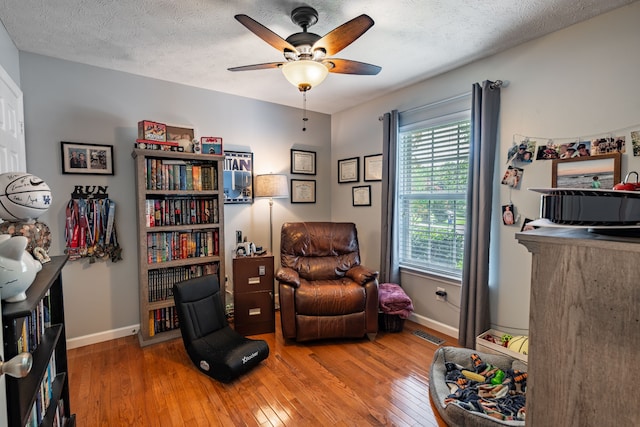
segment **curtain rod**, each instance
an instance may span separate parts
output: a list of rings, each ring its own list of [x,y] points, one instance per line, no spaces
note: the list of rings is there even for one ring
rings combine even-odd
[[[444,99],[440,100],[424,105],[419,106],[412,108],[399,112],[401,114],[405,114],[411,112],[418,111],[422,109],[434,107],[441,104],[461,99],[467,97],[471,95],[471,91],[461,94],[457,95]]]
[[[423,105],[405,110],[399,113],[404,114],[411,112],[418,111],[425,108],[430,108],[445,103],[461,99],[470,96],[472,92],[470,91],[457,95],[441,100],[436,101],[429,104]],[[504,82],[501,80],[497,80],[490,85],[490,89],[494,89],[507,86],[509,82]],[[382,116],[378,118],[382,121]]]

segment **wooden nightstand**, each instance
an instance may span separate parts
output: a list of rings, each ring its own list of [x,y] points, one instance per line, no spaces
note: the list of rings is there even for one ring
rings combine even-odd
[[[274,287],[274,260],[273,255],[267,254],[262,256],[234,257],[233,262],[234,304],[234,329],[242,335],[251,335],[275,332]]]

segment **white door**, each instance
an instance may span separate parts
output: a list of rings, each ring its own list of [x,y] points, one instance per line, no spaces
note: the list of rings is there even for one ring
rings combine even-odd
[[[16,171],[26,172],[26,153],[24,131],[23,104],[23,93],[4,69],[0,65],[0,173]],[[7,426],[6,390],[5,376],[0,376],[0,426]],[[0,343],[4,342],[2,335],[2,311],[0,305]],[[3,345],[0,344],[0,356],[4,358]]]

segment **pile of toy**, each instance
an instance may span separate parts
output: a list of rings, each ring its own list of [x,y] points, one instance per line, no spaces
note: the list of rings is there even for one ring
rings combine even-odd
[[[445,404],[455,404],[467,410],[482,413],[499,420],[508,421],[525,420],[526,389],[527,373],[516,369],[509,369],[505,371],[483,361],[477,353],[472,353],[471,358],[472,369],[468,369],[463,366],[450,362],[445,363],[446,372],[445,377],[445,383],[449,386],[451,393],[445,400]]]

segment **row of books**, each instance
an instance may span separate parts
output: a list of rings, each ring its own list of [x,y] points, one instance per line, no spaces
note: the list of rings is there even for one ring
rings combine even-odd
[[[42,337],[45,333],[45,329],[51,325],[49,309],[50,305],[50,295],[48,290],[44,298],[40,300],[38,305],[27,317],[16,319],[15,322],[21,322],[23,326],[16,325],[16,330],[21,330],[21,334],[18,338],[17,343],[17,353],[26,352],[33,352],[37,347],[40,342]]]
[[[219,255],[219,229],[214,230],[179,232],[159,232],[147,233],[147,249],[148,263],[151,264],[183,259],[212,256]]]
[[[41,383],[31,410],[29,418],[25,426],[28,427],[36,427],[40,425],[49,407],[53,393],[53,385],[56,375],[56,371],[55,352],[54,352],[44,373],[43,379]],[[58,403],[58,405],[52,426],[60,427],[64,418],[64,403],[62,399]]]
[[[145,165],[146,190],[180,190],[184,191],[191,190],[198,191],[218,189],[218,171],[216,163],[206,162],[200,162],[180,160],[147,158]]]
[[[216,261],[214,263],[158,269],[148,271],[148,301],[151,302],[166,300],[173,296],[173,285],[185,280],[206,275],[217,274],[219,265]]]
[[[145,200],[146,218],[146,227],[203,224],[217,224],[219,221],[219,203],[217,197],[204,198],[190,197],[191,198],[149,199]]]
[[[170,307],[162,308],[149,311],[149,335],[152,336],[158,333],[165,332],[179,328],[179,323],[177,311],[174,305]]]

